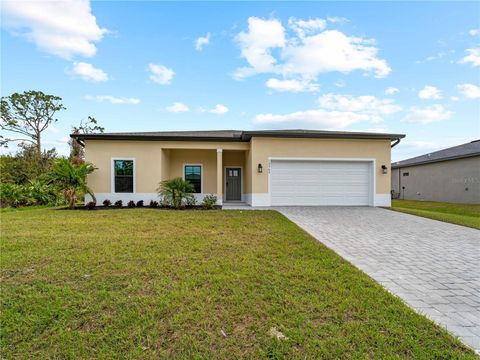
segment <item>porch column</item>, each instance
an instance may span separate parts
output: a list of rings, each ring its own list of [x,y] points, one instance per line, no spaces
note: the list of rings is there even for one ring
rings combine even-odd
[[[223,202],[223,153],[223,149],[219,148],[218,150],[217,148],[217,204],[221,205]]]

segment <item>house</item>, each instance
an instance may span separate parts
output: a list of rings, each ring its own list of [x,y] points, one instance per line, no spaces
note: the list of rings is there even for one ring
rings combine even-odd
[[[88,183],[95,193],[98,202],[108,199],[112,201],[158,200],[157,190],[160,181],[180,176],[195,186],[195,195],[200,202],[206,194],[217,194],[219,204],[226,202],[244,202],[252,206],[309,205],[347,205],[390,206],[391,202],[389,169],[391,160],[391,147],[398,143],[405,135],[354,132],[291,130],[257,131],[223,131],[214,131],[146,132],[87,134],[72,134],[85,148],[86,161],[93,163],[98,169],[88,177]]]
[[[398,162],[392,163],[391,182],[392,190],[399,198],[409,200],[423,200],[460,203],[480,204],[480,139],[471,142]]]

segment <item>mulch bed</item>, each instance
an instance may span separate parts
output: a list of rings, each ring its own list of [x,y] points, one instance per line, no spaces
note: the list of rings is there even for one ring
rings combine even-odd
[[[207,209],[200,205],[195,206],[190,206],[182,207],[178,209],[171,207],[166,206],[150,207],[149,206],[137,207],[138,206],[132,207],[124,206],[120,207],[112,206],[107,207],[103,206],[95,206],[94,208],[90,208],[86,206],[77,206],[73,209],[68,208],[68,207],[56,209],[59,210],[83,210],[87,211],[102,210],[109,210],[132,209],[144,209],[167,210],[191,211],[206,210],[221,210],[223,206],[219,205],[214,205],[212,209]]]

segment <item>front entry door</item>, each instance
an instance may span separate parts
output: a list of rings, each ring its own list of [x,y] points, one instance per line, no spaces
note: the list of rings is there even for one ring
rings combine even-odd
[[[241,201],[241,168],[235,167],[227,167],[226,170],[226,201]]]

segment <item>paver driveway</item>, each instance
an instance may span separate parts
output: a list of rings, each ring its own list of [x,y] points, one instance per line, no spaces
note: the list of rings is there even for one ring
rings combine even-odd
[[[468,345],[480,353],[480,231],[464,227],[379,208],[354,207],[280,207],[275,208],[337,253],[365,272],[414,308],[446,328]]]

